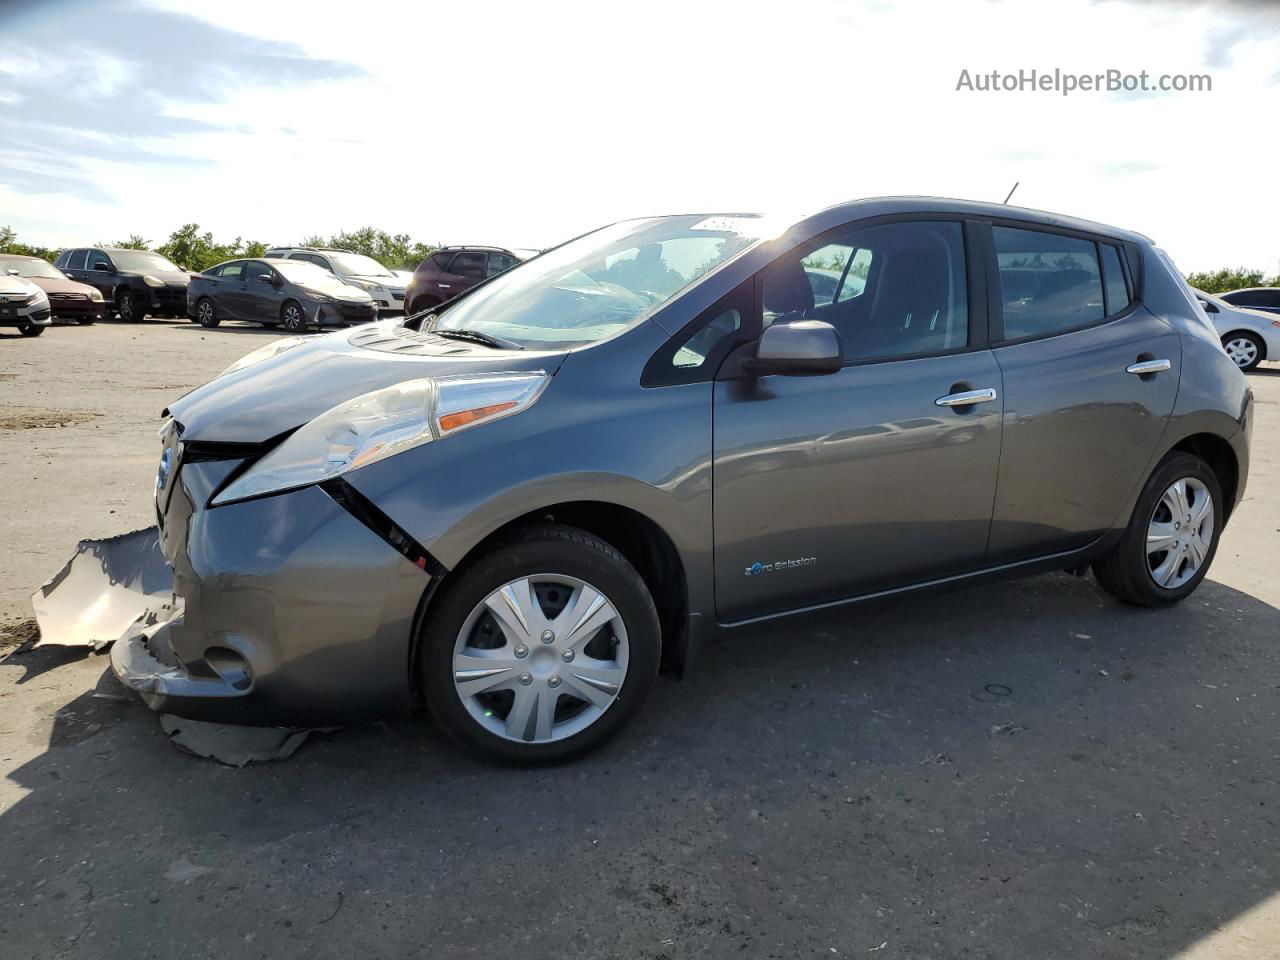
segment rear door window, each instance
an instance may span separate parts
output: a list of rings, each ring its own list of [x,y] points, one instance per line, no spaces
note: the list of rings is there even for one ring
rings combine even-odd
[[[245,265],[243,261],[225,264],[221,269],[219,276],[222,279],[230,281],[238,280],[242,278]]]
[[[514,266],[517,261],[513,258],[505,254],[497,253],[489,253],[488,258],[487,276],[493,276],[502,273]]]
[[[1051,336],[1090,325],[1105,319],[1106,309],[1096,244],[1090,240],[1033,230],[995,226],[993,230],[998,263],[1003,311],[1003,340]]]
[[[86,255],[86,251],[82,249],[69,251],[64,255],[66,263],[58,264],[65,269],[80,270],[85,268]]]
[[[465,251],[457,254],[451,264],[449,272],[459,276],[479,278],[485,277],[486,265],[486,254],[482,252],[471,252]]]

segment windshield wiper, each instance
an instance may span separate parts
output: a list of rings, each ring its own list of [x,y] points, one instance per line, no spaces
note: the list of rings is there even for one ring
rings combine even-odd
[[[430,332],[441,337],[463,340],[479,343],[494,348],[503,349],[524,350],[523,346],[513,341],[495,337],[479,331],[464,329],[449,329],[445,330],[435,329]]]

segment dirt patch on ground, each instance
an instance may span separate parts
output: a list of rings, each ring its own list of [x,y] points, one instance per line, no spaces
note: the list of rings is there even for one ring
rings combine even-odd
[[[35,619],[18,620],[0,625],[0,649],[12,646],[20,646],[39,639],[39,630]]]
[[[0,430],[20,430],[42,428],[64,427],[90,421],[103,415],[99,413],[87,411],[51,410],[9,410],[0,411]]]

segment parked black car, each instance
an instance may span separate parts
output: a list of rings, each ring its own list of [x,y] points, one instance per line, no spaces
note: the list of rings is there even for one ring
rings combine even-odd
[[[1220,294],[1219,298],[1236,307],[1273,313],[1280,314],[1280,287],[1255,287],[1236,290]]]
[[[284,326],[288,331],[299,332],[309,327],[363,323],[377,319],[376,303],[369,294],[340,280],[325,269],[304,261],[275,258],[229,260],[193,276],[187,292],[187,313],[204,327],[215,327],[224,319],[251,321],[269,327]]]
[[[186,311],[186,294],[190,274],[160,254],[145,250],[94,247],[69,249],[62,252],[55,263],[70,279],[82,282],[98,289],[106,301],[123,321],[139,321],[148,316],[174,318],[184,316]]]

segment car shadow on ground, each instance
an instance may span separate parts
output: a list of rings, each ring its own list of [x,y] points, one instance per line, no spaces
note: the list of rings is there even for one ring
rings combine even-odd
[[[1086,580],[1062,574],[809,616],[730,634],[702,654],[686,681],[663,680],[635,724],[605,748],[569,766],[535,770],[494,767],[468,758],[420,719],[375,723],[315,738],[289,761],[236,770],[184,756],[167,744],[154,716],[120,690],[100,657],[79,665],[95,688],[69,701],[34,705],[55,712],[44,752],[11,774],[25,795],[0,817],[0,934],[18,956],[49,955],[71,942],[90,955],[172,955],[197,942],[217,957],[275,955],[452,956],[508,943],[527,957],[850,956],[885,946],[884,957],[1117,958],[1167,959],[1276,893],[1277,610],[1213,581],[1174,610],[1122,608]],[[54,656],[37,647],[0,665],[47,677],[22,661]]]

